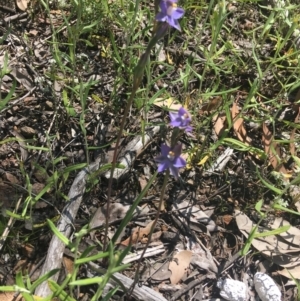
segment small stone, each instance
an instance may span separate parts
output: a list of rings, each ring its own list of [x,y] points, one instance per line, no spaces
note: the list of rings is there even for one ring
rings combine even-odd
[[[32,184],[32,192],[37,195],[38,194],[44,189],[45,185],[40,183],[36,183]]]
[[[7,172],[4,174],[4,176],[8,182],[12,183],[13,184],[19,184],[19,183],[18,179],[12,174]]]
[[[54,107],[53,102],[47,100],[46,102],[45,102],[48,109],[53,109],[53,105]]]
[[[235,280],[229,279],[224,279],[226,280],[219,279],[217,283],[217,287],[220,288],[220,293],[221,297],[229,301],[246,301],[247,291],[246,285],[243,282]]]
[[[273,279],[266,274],[258,272],[257,272],[254,277],[254,285],[259,297],[263,301],[281,301],[281,293],[279,289],[275,283]]]
[[[3,157],[7,156],[11,151],[11,149],[5,144],[4,144],[0,146],[0,158]]]
[[[24,126],[20,129],[21,133],[25,136],[24,137],[28,138],[33,137],[36,133],[36,132],[33,128],[26,126]]]

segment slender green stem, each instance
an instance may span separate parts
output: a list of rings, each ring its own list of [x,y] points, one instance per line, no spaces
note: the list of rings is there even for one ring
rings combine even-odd
[[[137,88],[132,90],[131,94],[124,111],[123,116],[119,130],[115,146],[115,149],[113,154],[113,158],[110,176],[108,186],[107,203],[106,210],[105,227],[105,231],[103,248],[104,252],[106,250],[108,231],[109,222],[110,210],[110,201],[112,189],[112,186],[113,176],[117,161],[118,150],[121,137],[122,136],[125,124],[129,111],[130,108],[133,102],[134,97],[137,90]]]
[[[136,68],[134,75],[133,85],[131,94],[124,111],[122,121],[119,129],[114,151],[113,156],[112,166],[108,185],[107,206],[106,209],[105,230],[104,241],[103,250],[106,250],[108,230],[109,218],[110,202],[112,187],[113,176],[117,161],[119,144],[122,136],[125,125],[126,120],[135,95],[141,82],[143,75],[143,71],[150,53],[148,50],[142,56]]]
[[[144,72],[145,67],[149,58],[151,50],[155,45],[167,32],[169,27],[167,23],[160,23],[156,30],[155,34],[150,41],[146,49],[145,53],[143,53],[134,71],[133,78],[133,85],[131,94],[126,106],[121,123],[118,134],[114,151],[111,171],[108,186],[107,205],[106,209],[105,230],[103,248],[104,252],[106,250],[109,220],[110,202],[112,187],[113,176],[117,161],[118,153],[118,149],[120,141],[125,125],[126,120],[135,95],[142,80]]]

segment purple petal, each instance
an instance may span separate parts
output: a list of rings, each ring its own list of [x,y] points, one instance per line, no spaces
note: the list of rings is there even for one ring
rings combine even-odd
[[[188,123],[192,122],[191,121],[191,117],[189,117],[184,120]]]
[[[169,112],[169,114],[171,122],[176,120],[178,116],[178,113],[173,112]]]
[[[170,168],[171,175],[173,175],[177,180],[178,178],[178,174],[179,176],[178,169],[177,168],[171,165]]]
[[[168,6],[169,6],[167,2],[168,1],[161,0],[159,5],[162,13],[165,15],[167,15]]]
[[[187,119],[183,120],[182,121],[181,126],[184,128],[188,127],[191,120]]]
[[[159,164],[158,168],[158,172],[162,172],[167,169],[169,164],[166,162],[162,162],[164,163]]]
[[[182,121],[180,120],[175,120],[171,122],[170,121],[170,125],[174,127],[180,127],[182,125]]]
[[[161,163],[165,161],[166,159],[166,157],[161,155],[159,156],[154,159],[154,160],[159,163]]]
[[[181,157],[176,157],[178,158],[175,158],[173,162],[173,166],[177,168],[185,167],[186,165],[186,160]]]
[[[175,157],[179,157],[181,153],[182,148],[182,144],[178,144],[174,146],[172,150],[174,152],[175,156]]]
[[[163,22],[167,21],[168,18],[166,14],[162,12],[159,12],[156,16],[156,20],[159,21]]]
[[[190,126],[186,126],[185,129],[186,132],[191,132],[193,129],[194,128]]]
[[[168,22],[170,26],[174,27],[175,23],[173,22],[176,21],[172,18],[173,17],[168,15],[167,17],[168,17],[166,22]]]
[[[171,148],[165,144],[163,144],[161,145],[161,149],[162,157],[163,155],[166,159],[168,155],[170,150],[171,150]]]
[[[173,19],[172,17],[168,17],[168,21],[167,21],[169,24],[171,26],[180,31],[181,31],[181,28],[179,24],[178,20]]]
[[[174,10],[172,14],[172,16],[175,20],[176,19],[182,18],[185,12],[182,8],[179,7],[175,9]]]
[[[188,112],[182,107],[178,110],[178,114],[180,117],[184,115],[184,114],[188,114]]]

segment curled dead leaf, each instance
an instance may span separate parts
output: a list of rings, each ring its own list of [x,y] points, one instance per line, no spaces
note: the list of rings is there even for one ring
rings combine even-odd
[[[211,113],[212,112],[216,111],[218,108],[222,103],[222,98],[221,96],[217,96],[208,100],[208,102],[202,105],[201,110],[200,108],[199,113],[200,115],[207,114],[207,115]]]
[[[263,256],[269,257],[271,262],[283,267],[291,269],[297,267],[300,261],[300,230],[297,228],[292,226],[286,221],[281,218],[276,218],[270,222],[266,227],[259,226],[256,233],[254,234],[254,238],[251,242],[252,246],[265,255]],[[237,226],[244,236],[248,238],[251,232],[254,228],[256,226],[247,215],[243,213],[238,210],[235,210],[235,215]],[[284,227],[288,227],[288,230],[279,233],[274,235],[269,235],[265,236],[262,234],[273,230],[277,231],[279,229]]]
[[[224,223],[224,224],[229,225],[229,224],[232,220],[234,218],[230,215],[224,215],[222,218],[222,219]]]
[[[133,229],[131,236],[129,237],[121,243],[122,245],[127,246],[130,244],[133,244],[138,242],[141,241],[145,242],[145,241],[151,230],[154,221],[152,221],[144,228],[137,227]]]
[[[221,136],[226,128],[227,128],[226,114],[224,113],[220,113],[216,115],[213,118],[214,130],[217,136]]]
[[[300,264],[299,266],[295,266],[295,267],[290,269],[286,269],[278,271],[279,274],[287,278],[291,279],[295,278],[293,279],[300,279]]]
[[[29,0],[17,0],[16,2],[18,7],[20,10],[25,11],[27,10],[27,5],[28,7]]]
[[[187,250],[183,250],[176,254],[173,258],[169,265],[169,269],[172,273],[170,280],[171,284],[176,284],[179,282],[186,272],[187,268],[188,268],[192,258],[193,253],[191,251]]]
[[[268,156],[270,162],[274,169],[284,174],[287,174],[287,171],[283,165],[279,163],[279,158],[281,158],[281,151],[279,145],[275,142],[273,140],[273,135],[269,129],[268,128],[265,122],[264,122],[262,126],[263,133],[262,140],[263,143],[265,147],[265,151]]]
[[[296,154],[295,138],[296,128],[293,128],[291,132],[290,139],[291,143],[290,141],[290,151],[291,155],[295,156]],[[295,123],[299,123],[300,119],[300,107],[298,108],[296,109],[298,109],[298,113],[294,121]]]
[[[237,117],[239,113],[239,110],[237,105],[234,101],[231,112],[233,123],[233,128],[235,133],[239,140],[246,144],[246,145],[250,145],[250,144],[252,140],[247,134],[246,130],[244,126],[243,118],[239,117]]]
[[[178,111],[182,106],[182,104],[178,103],[179,102],[171,98],[165,99],[161,98],[157,98],[153,104],[161,108],[166,108],[170,110]]]

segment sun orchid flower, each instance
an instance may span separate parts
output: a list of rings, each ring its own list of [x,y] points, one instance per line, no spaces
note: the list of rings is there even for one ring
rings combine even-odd
[[[169,114],[171,122],[170,123],[171,126],[181,128],[179,129],[183,129],[187,132],[191,132],[192,131],[192,127],[189,125],[191,121],[191,117],[188,111],[182,107],[177,111],[179,112],[170,112]]]
[[[178,7],[177,6],[177,0],[161,0],[160,5],[160,7],[161,11],[157,14],[156,19],[157,21],[166,22],[171,26],[180,31],[182,30],[178,21],[184,14],[184,10],[182,8]]]
[[[172,174],[177,180],[179,175],[178,169],[182,167],[186,166],[186,161],[182,158],[180,157],[181,153],[182,145],[180,144],[175,145],[172,149],[167,145],[162,143],[161,148],[161,155],[156,158],[155,157],[155,161],[159,163],[158,168],[158,172],[162,172],[167,169],[169,169],[171,174]]]

